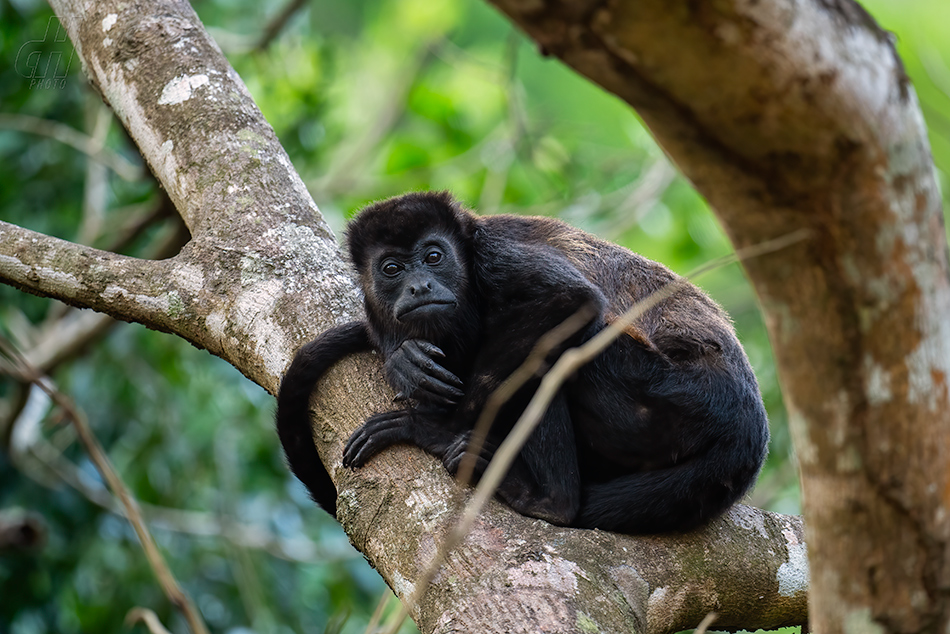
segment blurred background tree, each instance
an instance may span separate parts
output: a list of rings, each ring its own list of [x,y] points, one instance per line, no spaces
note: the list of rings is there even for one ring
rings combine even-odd
[[[684,272],[731,249],[706,204],[672,168],[628,107],[541,54],[490,7],[474,0],[315,0],[282,4],[195,0],[194,5],[272,125],[326,218],[338,232],[351,214],[366,202],[415,189],[449,189],[480,212],[554,215]],[[272,426],[273,399],[226,363],[171,336],[112,322],[0,286],[0,334],[46,369],[87,414],[111,458],[141,502],[175,573],[195,599],[212,629],[219,632],[363,631],[385,589],[331,518],[317,508],[285,467]],[[167,257],[187,238],[129,140],[85,80],[67,42],[56,42],[57,23],[47,5],[34,0],[0,1],[0,218],[38,231],[140,257]],[[158,589],[125,520],[111,512],[113,502],[68,428],[48,422],[49,404],[0,366],[0,512],[26,508],[46,522],[46,542],[37,547],[0,549],[0,634],[118,631],[128,609],[150,607],[175,630],[182,625]],[[941,31],[950,21],[950,6],[943,0],[872,0],[863,4],[893,33],[924,107],[938,169],[950,170],[950,42]],[[798,512],[797,475],[769,346],[753,293],[736,265],[698,280],[731,314],[756,370],[771,418],[773,439],[768,462],[749,502],[784,514]],[[51,60],[58,51],[63,80],[37,84],[37,60]]]

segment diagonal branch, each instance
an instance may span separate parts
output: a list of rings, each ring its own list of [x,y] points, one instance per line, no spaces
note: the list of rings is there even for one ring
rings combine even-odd
[[[180,256],[160,262],[143,262],[72,246],[3,224],[0,242],[0,278],[18,287],[179,335],[234,364],[253,380],[273,392],[295,348],[315,332],[359,313],[358,295],[335,240],[270,127],[237,76],[186,1],[104,1],[91,5],[75,0],[53,0],[53,6],[84,63],[90,81],[116,113],[186,223],[193,238]],[[302,288],[312,290],[307,301],[299,301]]]
[[[175,0],[83,3],[72,0],[53,0],[52,5],[84,63],[89,80],[116,113],[184,220],[193,237],[226,236],[232,247],[254,245],[266,228],[287,220],[311,227],[325,239],[333,239],[275,135],[245,87],[189,5]]]

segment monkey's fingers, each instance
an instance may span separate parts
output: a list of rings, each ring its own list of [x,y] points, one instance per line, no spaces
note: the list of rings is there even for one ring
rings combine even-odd
[[[376,415],[372,417],[350,437],[344,449],[342,463],[345,468],[358,468],[364,466],[369,459],[390,446],[409,439],[408,426],[411,417],[403,410],[394,411]]]
[[[433,356],[444,357],[442,350],[427,342],[419,340],[412,340],[406,343],[415,345],[404,345],[404,350],[409,361],[427,375],[458,388],[464,387],[462,381],[455,375],[447,370],[433,359]]]
[[[461,390],[464,386],[463,382],[455,375],[440,365],[430,360],[423,368],[427,375],[444,383],[452,386]]]
[[[471,431],[459,436],[443,457],[443,464],[448,472],[453,476],[457,475],[462,463],[466,459]],[[486,442],[481,451],[475,457],[475,461],[471,476],[468,484],[477,484],[487,468],[495,450],[495,446]]]
[[[438,404],[452,406],[457,405],[464,395],[462,391],[437,379],[430,377],[424,377],[420,383],[418,391],[418,399]]]
[[[474,485],[478,483],[484,473],[487,469],[490,461],[480,455],[475,457],[475,463],[468,482],[466,484]],[[466,454],[463,452],[451,458],[451,460],[443,460],[443,464],[447,471],[453,476],[457,476],[463,460]]]
[[[455,400],[449,399],[434,393],[421,390],[417,392],[415,399],[418,403],[450,411],[454,409],[457,405],[459,401]]]
[[[427,356],[441,358],[445,358],[445,353],[438,347],[427,341],[419,339],[414,339],[406,343],[411,343]]]

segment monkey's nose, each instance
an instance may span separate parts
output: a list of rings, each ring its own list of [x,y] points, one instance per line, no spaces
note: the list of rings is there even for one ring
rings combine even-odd
[[[432,290],[432,286],[431,281],[428,280],[423,282],[415,284],[410,285],[409,289],[410,295],[415,295],[418,293],[422,293],[422,294],[430,292]]]

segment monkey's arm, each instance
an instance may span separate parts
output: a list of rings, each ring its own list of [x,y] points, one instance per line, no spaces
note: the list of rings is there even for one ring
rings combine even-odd
[[[463,432],[442,459],[448,470],[455,474],[468,447],[470,432],[491,394],[526,358],[541,337],[581,310],[590,310],[590,323],[549,351],[548,358],[551,363],[568,347],[580,344],[600,325],[605,297],[561,252],[544,244],[522,240],[494,230],[478,235],[476,269],[484,306],[484,332],[481,346],[475,360],[471,384],[466,386],[466,395],[456,413],[456,424]],[[526,443],[498,491],[498,495],[517,512],[561,525],[573,523],[580,506],[581,485],[573,423],[565,394],[559,392]],[[499,411],[486,444],[477,457],[474,475],[476,479],[483,473],[497,446],[509,432],[540,383],[537,378],[528,382]]]
[[[335,363],[346,355],[371,349],[371,343],[365,322],[357,321],[332,328],[298,350],[282,381],[278,395],[276,422],[278,434],[290,467],[298,479],[305,484],[315,502],[334,516],[336,508],[336,489],[321,461],[315,447],[309,417],[310,395],[317,380]]]
[[[541,519],[562,526],[572,525],[580,508],[581,486],[575,437],[565,395],[560,391],[552,401],[537,427],[530,436],[499,487],[497,495],[514,510],[524,515]],[[470,447],[471,430],[458,435],[445,453],[442,462],[451,474],[456,475]],[[475,459],[472,479],[476,483],[484,473],[502,438],[493,433],[485,442]]]

